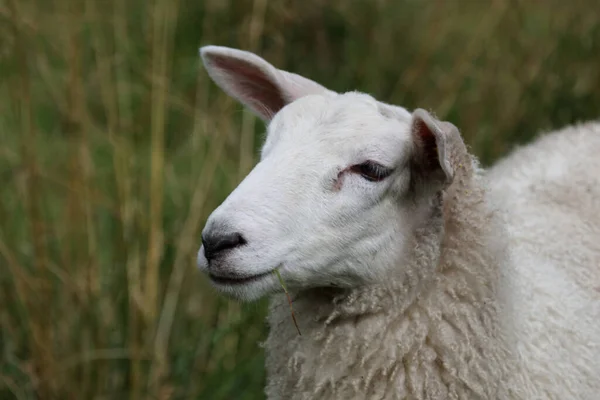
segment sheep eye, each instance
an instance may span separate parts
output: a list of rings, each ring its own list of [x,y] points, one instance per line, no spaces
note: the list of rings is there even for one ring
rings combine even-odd
[[[366,162],[352,166],[350,169],[351,172],[359,174],[365,179],[372,182],[378,182],[386,178],[391,174],[392,170],[377,163],[372,161],[366,161]]]

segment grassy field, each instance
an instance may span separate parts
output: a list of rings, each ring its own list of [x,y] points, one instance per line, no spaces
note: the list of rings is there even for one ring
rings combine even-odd
[[[260,342],[265,336],[265,301],[245,306],[217,297],[194,266],[204,219],[253,166],[265,127],[212,84],[199,62],[198,47],[205,44],[227,45],[255,51],[276,65],[310,77],[337,91],[360,90],[407,108],[424,107],[457,125],[474,153],[487,165],[539,132],[582,120],[600,117],[600,9],[594,1],[371,0],[306,0],[301,2],[253,0],[0,0],[0,399],[263,399],[264,375]]]

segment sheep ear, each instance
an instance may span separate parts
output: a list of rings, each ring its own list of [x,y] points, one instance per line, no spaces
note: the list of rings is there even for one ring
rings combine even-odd
[[[421,109],[416,109],[412,114],[411,131],[417,147],[416,164],[426,179],[433,180],[438,182],[445,186],[449,185],[452,181],[454,177],[454,169],[451,160],[452,147],[459,141],[462,142],[458,129],[451,123],[438,120],[425,110]]]
[[[246,106],[265,122],[270,121],[274,115],[286,105],[301,97],[311,94],[318,94],[330,91],[314,81],[292,73],[277,69],[265,60],[250,52],[224,47],[211,45],[200,48],[200,54],[209,75],[218,86],[231,96]]]

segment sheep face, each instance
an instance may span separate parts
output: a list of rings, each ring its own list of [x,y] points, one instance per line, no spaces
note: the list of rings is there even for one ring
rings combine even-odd
[[[277,69],[251,53],[212,46],[202,49],[202,57],[210,75],[225,91],[238,99],[268,123],[267,135],[258,164],[230,195],[210,216],[202,232],[202,245],[198,254],[198,264],[219,291],[234,298],[250,301],[281,289],[274,272],[277,268],[288,287],[298,289],[330,286],[351,287],[382,281],[403,264],[407,239],[427,215],[434,190],[452,179],[452,169],[445,156],[447,132],[457,132],[453,126],[435,120],[421,109],[411,113],[404,109],[379,102],[367,95],[354,92],[337,94],[312,81]]]

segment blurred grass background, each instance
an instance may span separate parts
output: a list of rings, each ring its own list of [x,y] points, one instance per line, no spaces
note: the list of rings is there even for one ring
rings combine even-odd
[[[595,1],[360,0],[305,0],[301,2],[251,0],[0,0],[0,399],[263,399],[263,355],[259,343],[265,336],[265,301],[245,306],[217,297],[194,267],[204,219],[253,166],[265,127],[212,84],[201,66],[197,49],[204,44],[225,45],[255,51],[277,66],[310,77],[337,91],[360,90],[407,108],[424,107],[457,124],[474,153],[487,165],[540,131],[600,116],[600,10]]]

